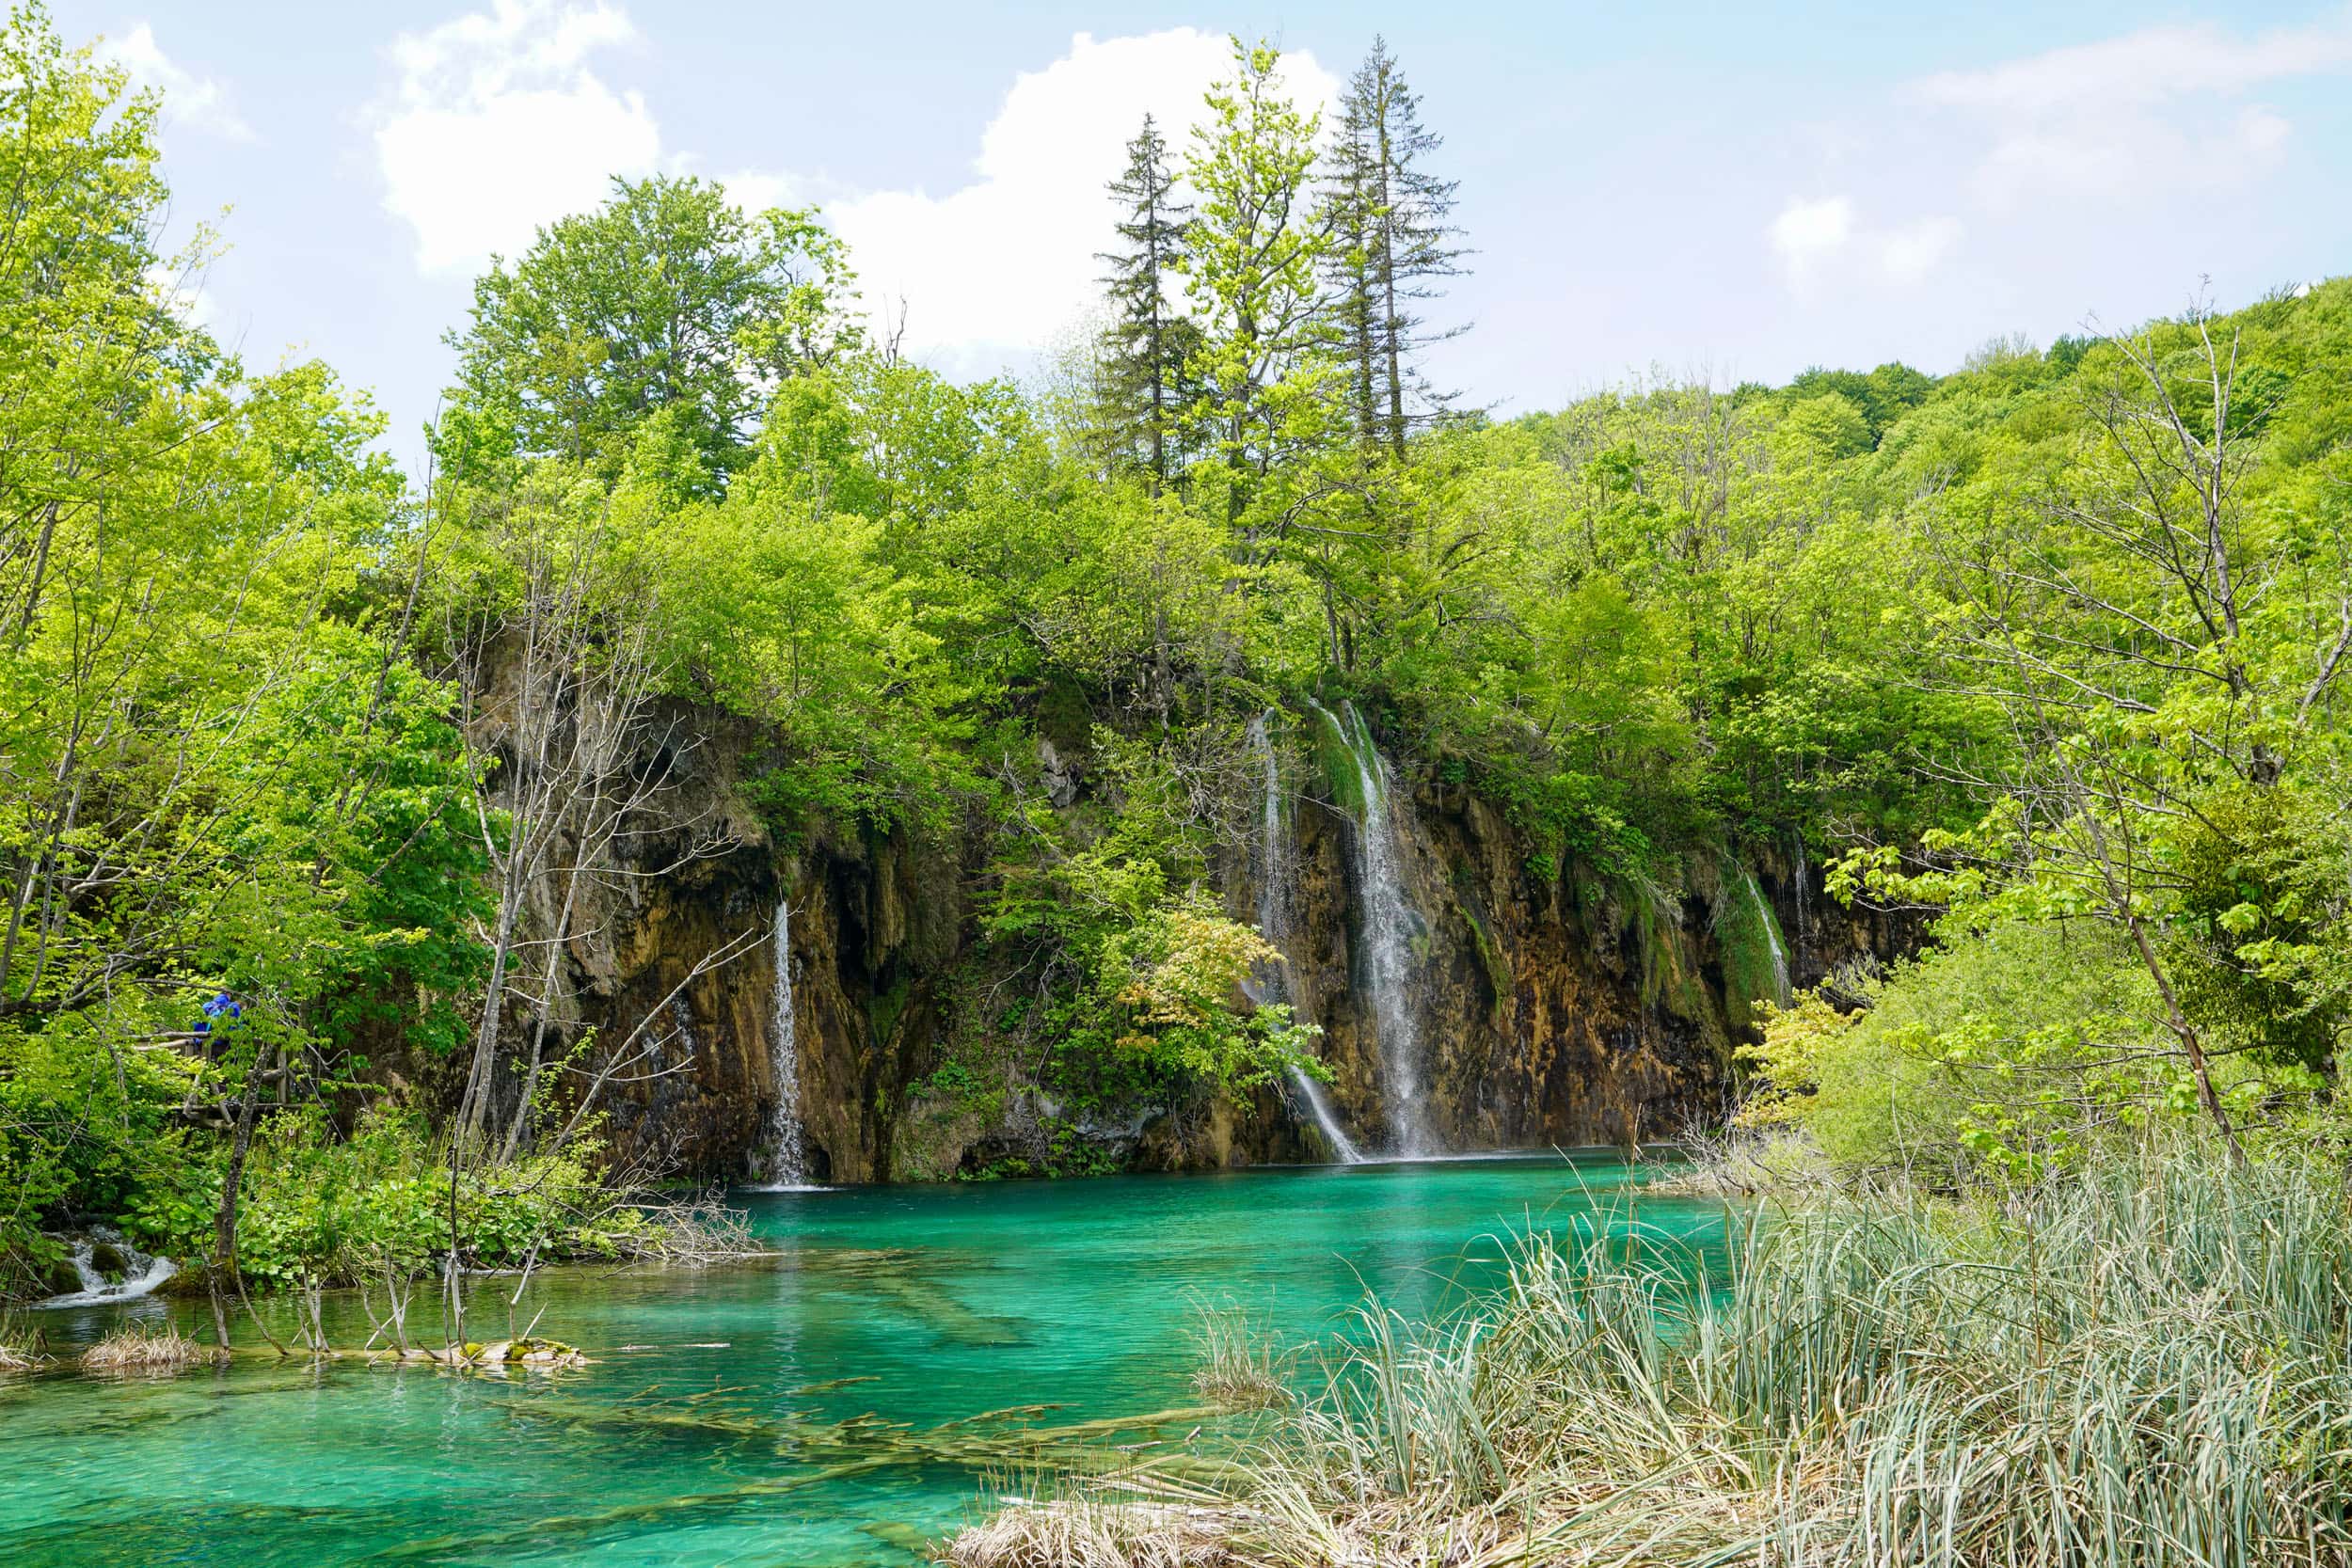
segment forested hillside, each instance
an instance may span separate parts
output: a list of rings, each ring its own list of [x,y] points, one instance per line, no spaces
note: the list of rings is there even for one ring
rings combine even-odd
[[[580,1027],[572,959],[628,889],[742,850],[894,845],[953,884],[961,934],[923,1095],[977,1094],[1006,1052],[1058,1101],[1117,1109],[1325,1077],[1314,1024],[1252,983],[1278,956],[1233,872],[1261,831],[1265,716],[1347,806],[1346,703],[1399,786],[1458,790],[1507,826],[1524,885],[1675,928],[1747,867],[1932,923],[1917,957],[1850,963],[1794,999],[1738,967],[1776,931],[1713,932],[1757,1120],[1803,1119],[1836,1158],[2032,1171],[2150,1117],[2215,1122],[2237,1142],[2332,1132],[2349,985],[2346,688],[2352,636],[2352,281],[2040,346],[1996,339],[1955,372],[1810,370],[1785,386],[1627,385],[1551,413],[1502,416],[1429,379],[1448,277],[1477,261],[1401,65],[1375,46],[1329,126],[1285,100],[1274,50],[1240,44],[1197,130],[1143,124],[1104,205],[1099,326],[1047,376],[961,385],[907,359],[818,212],[745,212],[691,175],[627,182],[478,280],[424,471],[396,469],[353,367],[244,362],[180,306],[215,237],[165,251],[155,102],[21,9],[0,50],[0,1246],[12,1290],[37,1292],[68,1220],[101,1217],[222,1277],[318,1283],[377,1266],[654,1245],[612,1191],[671,1173],[606,1162],[603,1120],[627,1086],[683,1070],[674,990],[601,1029]],[[696,756],[723,751],[736,776],[719,805],[698,795]],[[750,940],[713,943],[677,987],[744,958]]]

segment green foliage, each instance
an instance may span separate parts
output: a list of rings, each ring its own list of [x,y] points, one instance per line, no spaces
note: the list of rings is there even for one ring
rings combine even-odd
[[[2346,1000],[2328,959],[2329,931],[2342,897],[2331,883],[2341,864],[2330,842],[2337,810],[2280,789],[2239,790],[2209,800],[2199,816],[2177,825],[2169,863],[2181,882],[2179,912],[2168,930],[2185,1004],[2194,1016],[2212,1024],[2224,1041],[2267,1066],[2333,1072]]]
[[[808,211],[773,210],[751,217],[729,202],[722,186],[690,176],[613,180],[613,198],[602,209],[548,225],[512,267],[500,263],[477,281],[470,327],[447,339],[459,355],[458,383],[435,437],[441,459],[460,478],[479,478],[502,462],[547,455],[595,463],[612,474],[633,451],[651,459],[640,434],[645,424],[668,449],[657,466],[680,494],[707,493],[739,464],[762,404],[782,380],[834,361],[854,343],[854,287],[838,240]]]
[[[55,1259],[40,1232],[47,1217],[62,1209],[118,1215],[141,1194],[181,1170],[187,1160],[185,1134],[174,1126],[171,1114],[187,1091],[192,1073],[177,1053],[154,1049],[108,1048],[87,1021],[76,1019],[36,1033],[0,1023],[0,1294],[39,1293],[37,1266]]]
[[[632,1253],[647,1226],[637,1211],[616,1202],[597,1173],[593,1145],[577,1145],[561,1154],[463,1171],[453,1185],[446,1150],[413,1115],[371,1116],[348,1134],[339,1134],[316,1113],[292,1112],[271,1117],[258,1133],[240,1196],[238,1256],[241,1272],[257,1287],[352,1284],[427,1273],[447,1257],[454,1232],[460,1263],[469,1268],[511,1267],[529,1259],[608,1259]],[[208,1251],[222,1179],[215,1161],[185,1164],[170,1180],[149,1182],[124,1210],[129,1229],[152,1250],[186,1258]]]
[[[184,316],[176,277],[203,260],[210,239],[173,258],[152,249],[167,194],[157,169],[152,95],[129,96],[124,72],[62,47],[39,9],[21,8],[0,33],[0,177],[16,195],[0,265],[0,1172],[12,1195],[0,1217],[0,1255],[37,1254],[39,1227],[65,1212],[116,1213],[207,1154],[175,1112],[228,1103],[266,1053],[298,1062],[305,1085],[322,1090],[356,1071],[371,1045],[446,1046],[479,956],[467,924],[479,906],[479,851],[451,689],[412,667],[399,618],[415,538],[400,476],[370,448],[382,421],[316,363],[251,374]],[[236,1028],[199,1032],[204,1001],[226,993],[240,1008]]]
[[[2201,1117],[2194,1084],[2169,1042],[2150,977],[2134,952],[2095,921],[1995,923],[1980,934],[1958,934],[1881,976],[1846,980],[1850,1011],[1840,1012],[1814,994],[1767,1017],[1763,1043],[1740,1053],[1756,1070],[1756,1095],[1741,1115],[1752,1125],[1798,1121],[1839,1164],[1953,1173],[1974,1168],[2020,1177],[2079,1162],[2089,1150],[2158,1124]],[[2275,1090],[2253,1062],[2228,1057],[2218,1068],[2224,1102],[2244,1110]]]
[[[2210,1118],[2277,1117],[2328,1092],[2352,1001],[2344,673],[2352,561],[2352,283],[2153,325],[2130,339],[1991,344],[1953,374],[1815,368],[1783,388],[1632,384],[1507,422],[1445,413],[1416,359],[1443,331],[1415,314],[1462,259],[1440,150],[1383,45],[1352,81],[1336,139],[1285,88],[1277,50],[1240,43],[1187,148],[1131,147],[1109,340],[1066,386],[958,385],[866,337],[842,244],[808,212],[743,213],[694,177],[626,181],[479,280],[425,494],[372,450],[381,420],[317,364],[252,373],[184,316],[168,280],[210,253],[160,254],[156,103],[23,9],[0,36],[0,187],[19,192],[0,272],[0,1174],[10,1194],[0,1248],[29,1256],[43,1219],[193,1196],[157,1233],[195,1238],[221,1122],[267,1063],[294,1101],[345,1110],[388,1057],[466,1049],[486,1086],[508,958],[543,950],[549,885],[503,875],[525,838],[545,871],[596,811],[528,812],[500,798],[548,766],[511,752],[523,706],[556,738],[596,731],[596,692],[680,744],[621,724],[596,776],[636,789],[723,729],[746,768],[712,784],[787,844],[889,844],[966,885],[968,965],[1024,1001],[968,1017],[923,1092],[977,1104],[1034,1072],[1072,1116],[1241,1092],[1312,1057],[1311,1030],[1242,990],[1270,950],[1218,895],[1256,809],[1245,715],[1298,712],[1322,795],[1360,816],[1368,772],[1477,796],[1507,816],[1529,878],[1575,888],[1589,928],[1630,931],[1645,1000],[1702,1023],[1716,1007],[1685,916],[1691,872],[1743,845],[1800,844],[1836,858],[1836,890],[1934,914],[1937,951],[1773,1018],[1757,1066],[1772,1105],[1858,1162],[1929,1156],[2027,1171],[2201,1098]],[[377,1200],[300,1213],[270,1185],[298,1167],[336,1193],[397,1189],[324,1132],[272,1131],[256,1165],[255,1256],[324,1257]],[[1770,995],[1771,913],[1734,895],[1716,902],[1728,988]],[[515,650],[554,624],[550,668],[524,693]],[[1475,918],[1472,938],[1500,1001],[1510,966]],[[199,1033],[198,1008],[227,994],[237,1027]],[[911,991],[885,988],[874,1024],[895,1029]]]
[[[1224,914],[1203,890],[1177,882],[1203,863],[1200,828],[1182,816],[1181,781],[1165,755],[1114,745],[1106,761],[1125,795],[1124,807],[1086,839],[1083,825],[1062,823],[1049,809],[1023,808],[1028,833],[997,866],[981,927],[990,940],[1035,954],[1055,982],[1043,1026],[1055,1043],[1058,1085],[1089,1100],[1121,1101],[1179,1089],[1247,1090],[1311,1057],[1312,1026],[1294,1022],[1286,1006],[1244,1004],[1242,983],[1279,955],[1258,932]]]
[[[1925,403],[1935,388],[1934,379],[1900,362],[1889,362],[1867,373],[1810,368],[1792,380],[1786,392],[1792,399],[1810,401],[1829,395],[1837,398],[1864,421],[1864,437],[1859,446],[1844,444],[1834,455],[1851,455],[1855,451],[1875,447],[1886,430],[1906,413]],[[1829,415],[1834,421],[1842,422],[1844,415]]]
[[[1184,178],[1198,198],[1198,212],[1179,263],[1202,339],[1185,372],[1200,390],[1185,420],[1204,448],[1219,464],[1229,515],[1239,516],[1263,496],[1269,474],[1320,439],[1327,414],[1323,393],[1335,372],[1313,349],[1319,268],[1329,242],[1311,212],[1319,115],[1299,110],[1283,91],[1277,48],[1233,40],[1232,73],[1207,94],[1208,118],[1198,129],[1184,164]]]
[[[1114,318],[1102,336],[1100,383],[1095,392],[1117,461],[1143,473],[1156,494],[1184,466],[1184,436],[1179,423],[1197,395],[1188,368],[1201,348],[1200,327],[1178,309],[1172,295],[1190,231],[1191,208],[1175,196],[1166,143],[1148,112],[1136,137],[1127,145],[1128,166],[1108,188],[1120,206],[1114,230],[1125,248],[1100,256],[1110,270],[1104,280]]]

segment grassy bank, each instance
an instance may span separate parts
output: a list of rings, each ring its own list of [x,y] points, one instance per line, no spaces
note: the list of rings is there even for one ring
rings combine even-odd
[[[1417,1331],[1372,1315],[1313,1395],[1283,1418],[1236,1494],[1087,1495],[1052,1508],[1015,1508],[965,1532],[946,1552],[962,1568],[1125,1564],[2352,1564],[2352,1241],[2341,1172],[2320,1159],[2282,1155],[2239,1169],[2201,1144],[2101,1154],[2083,1170],[2032,1190],[1943,1198],[1902,1187],[1834,1190],[1750,1209],[1735,1223],[1731,1276],[1692,1289],[1693,1259],[1661,1249],[1535,1236],[1519,1243],[1505,1291],[1470,1313]]]

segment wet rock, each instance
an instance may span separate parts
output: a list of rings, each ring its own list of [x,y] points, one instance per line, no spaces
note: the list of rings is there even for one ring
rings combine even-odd
[[[1041,737],[1037,744],[1041,776],[1050,803],[1057,810],[1067,809],[1075,802],[1078,793],[1078,783],[1074,770],[1066,765],[1051,740]]]
[[[657,759],[675,787],[661,808],[675,822],[628,840],[641,875],[600,879],[583,889],[548,1050],[559,1055],[589,1034],[643,1053],[631,1074],[605,1089],[607,1156],[618,1166],[699,1181],[743,1180],[765,1138],[773,1098],[774,909],[788,888],[800,1099],[810,1180],[842,1183],[1060,1168],[1198,1168],[1322,1156],[1274,1086],[1236,1102],[1128,1106],[1095,1121],[1044,1108],[1033,1077],[1045,1042],[1001,1019],[1039,1004],[1035,975],[983,969],[972,901],[995,848],[977,817],[927,836],[818,826],[789,845],[776,841],[749,802],[771,743],[746,725],[681,708],[679,730],[703,741]],[[1710,918],[1721,894],[1699,861],[1640,890],[1551,857],[1466,785],[1429,778],[1391,756],[1398,871],[1408,895],[1424,1122],[1437,1147],[1456,1149],[1605,1144],[1667,1137],[1721,1111],[1732,1049],[1747,1028],[1745,1002],[1728,998]],[[1320,1025],[1328,1100],[1341,1124],[1375,1151],[1390,1141],[1377,1021],[1368,998],[1355,812],[1308,759],[1292,754],[1286,786],[1295,860],[1287,989],[1300,1019]],[[1750,858],[1788,941],[1793,982],[1907,947],[1907,933],[1835,907],[1795,847]],[[1038,749],[1041,786],[1057,807],[1084,796],[1084,742],[1066,736]],[[1235,914],[1255,918],[1250,858],[1238,845],[1216,877]],[[387,1066],[423,1085],[445,1068],[411,1057]],[[731,945],[743,957],[696,974],[696,964]],[[711,842],[723,852],[682,859],[689,844]]]

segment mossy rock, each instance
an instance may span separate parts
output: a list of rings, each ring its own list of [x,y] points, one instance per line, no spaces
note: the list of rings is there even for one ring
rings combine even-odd
[[[192,1261],[183,1266],[158,1287],[158,1294],[179,1299],[195,1299],[208,1296],[211,1291],[213,1275],[210,1266],[200,1261]]]
[[[48,1294],[62,1295],[77,1293],[83,1289],[79,1274],[71,1259],[61,1258],[42,1267],[40,1277]]]

